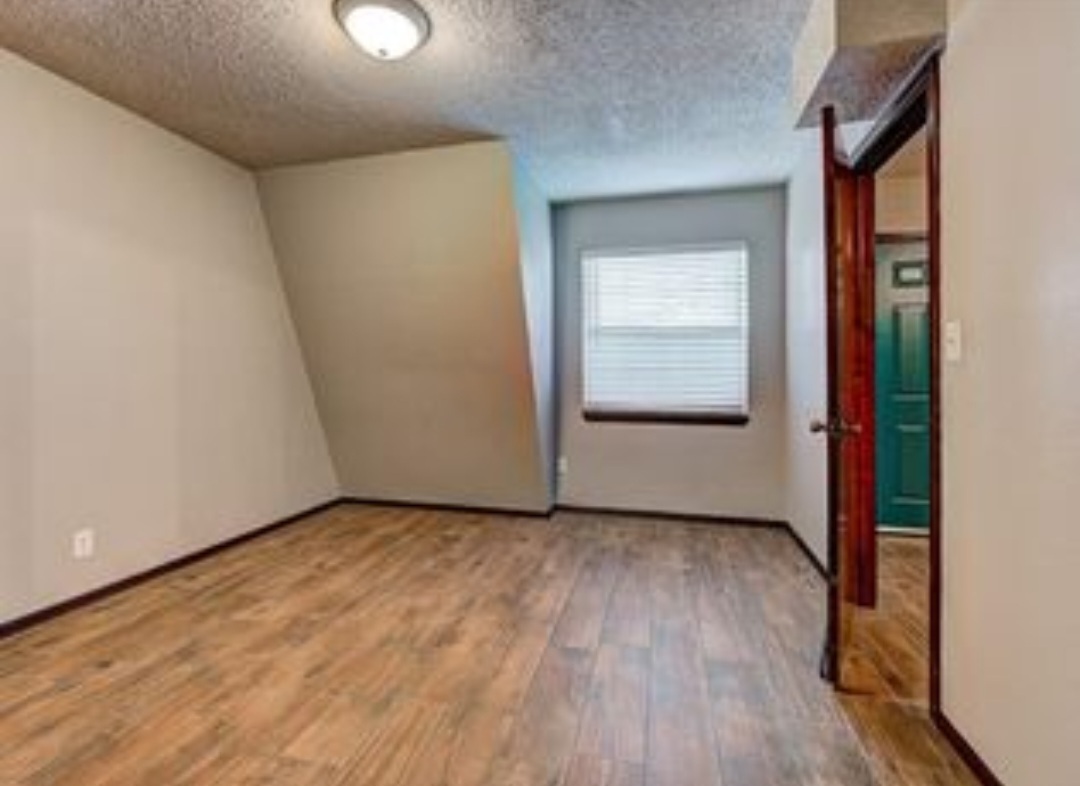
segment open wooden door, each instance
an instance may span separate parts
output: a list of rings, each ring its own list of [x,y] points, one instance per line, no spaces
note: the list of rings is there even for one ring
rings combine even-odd
[[[828,370],[828,419],[811,423],[811,430],[828,439],[828,492],[830,589],[825,674],[835,682],[843,683],[842,664],[853,605],[870,606],[876,605],[876,542],[874,452],[874,294],[873,265],[863,263],[874,254],[874,176],[858,173],[848,165],[839,140],[835,113],[831,107],[824,110],[822,123],[825,201]]]

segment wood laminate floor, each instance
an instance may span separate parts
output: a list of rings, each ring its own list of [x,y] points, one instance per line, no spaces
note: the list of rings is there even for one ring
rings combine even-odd
[[[345,505],[0,642],[0,784],[147,784],[361,784],[365,786],[742,786],[776,784],[967,783],[967,775],[924,718],[841,701],[816,675],[823,623],[823,584],[786,534],[777,531],[562,513],[549,520]],[[859,740],[854,728],[882,739]]]
[[[875,609],[857,609],[853,618],[852,652],[848,655],[855,691],[923,707],[927,707],[929,691],[929,544],[927,539],[913,536],[883,536],[878,537],[878,603]]]
[[[873,763],[879,782],[887,784],[977,784],[976,780],[937,735],[928,713],[929,677],[929,542],[923,537],[882,535],[878,540],[879,591],[877,608],[856,610],[852,621],[854,629],[845,663],[846,689],[839,699]]]

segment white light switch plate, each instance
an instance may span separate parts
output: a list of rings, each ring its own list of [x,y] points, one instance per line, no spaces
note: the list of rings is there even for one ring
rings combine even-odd
[[[95,546],[95,541],[94,532],[91,528],[78,531],[74,534],[72,543],[73,551],[73,555],[75,559],[84,560],[92,558],[94,554]]]
[[[963,333],[960,321],[946,321],[944,338],[945,346],[945,357],[947,362],[956,363],[960,362],[963,357]]]

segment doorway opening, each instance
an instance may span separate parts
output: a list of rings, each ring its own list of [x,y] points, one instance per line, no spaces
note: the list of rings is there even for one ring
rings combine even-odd
[[[857,603],[852,611],[851,633],[845,654],[843,689],[923,706],[929,702],[930,494],[931,487],[930,448],[931,353],[926,134],[924,127],[872,175],[874,186],[872,261],[873,383],[870,389],[873,400],[873,531],[876,566],[870,602]]]
[[[934,58],[917,74],[853,153],[846,154],[833,109],[826,109],[823,116],[827,247],[829,375],[829,418],[815,427],[829,438],[829,622],[823,670],[842,691],[925,708],[936,718],[940,707],[941,476],[940,471],[940,222],[938,209],[940,169],[940,115],[938,65]]]

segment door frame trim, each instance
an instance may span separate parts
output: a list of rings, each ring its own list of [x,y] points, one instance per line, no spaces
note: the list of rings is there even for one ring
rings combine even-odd
[[[822,135],[825,239],[825,275],[827,412],[829,417],[838,410],[840,393],[839,360],[837,353],[838,327],[836,316],[838,309],[838,298],[835,285],[838,273],[834,250],[838,239],[836,226],[837,200],[835,185],[837,164],[837,117],[835,107],[827,105],[822,111]],[[837,440],[827,439],[826,446],[828,467],[826,496],[827,544],[826,562],[828,570],[826,633],[820,668],[822,678],[836,685],[840,677],[840,649],[839,645],[841,590],[839,580],[839,566],[840,550],[837,524],[839,515],[840,486],[838,473],[834,471],[841,457]]]
[[[919,131],[925,129],[927,138],[927,216],[928,286],[930,306],[930,467],[929,686],[930,713],[936,718],[941,716],[942,518],[942,469],[941,424],[942,413],[941,342],[942,253],[941,248],[941,99],[940,54],[930,57],[885,110],[864,141],[850,158],[851,167],[857,174],[872,177]],[[822,674],[835,683],[839,676],[839,653],[835,645],[839,622],[839,588],[836,581],[839,547],[834,500],[839,499],[838,479],[830,478],[828,555],[830,572],[827,637]],[[836,118],[835,108],[829,107],[824,110],[826,248],[831,249],[835,242],[833,180],[836,152],[835,136]],[[836,338],[830,327],[828,338],[830,350],[827,367],[830,412],[839,389],[838,364],[831,351]],[[836,271],[826,269],[827,287],[826,307],[832,314],[836,307],[831,275]],[[859,230],[871,249],[877,234],[873,223],[864,221]],[[836,448],[830,443],[830,462]]]

